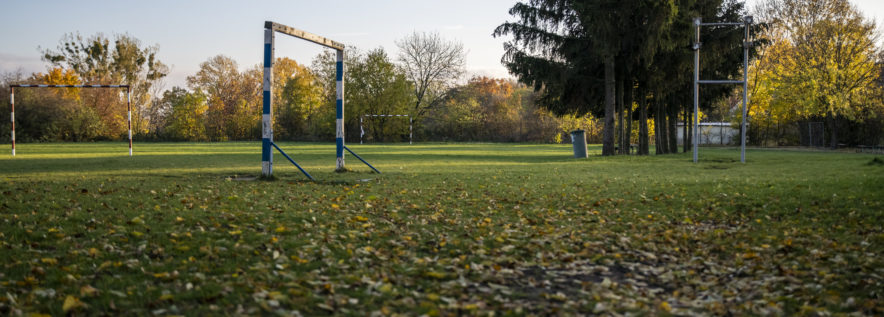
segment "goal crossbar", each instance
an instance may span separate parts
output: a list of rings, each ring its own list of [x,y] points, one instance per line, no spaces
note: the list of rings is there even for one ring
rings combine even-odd
[[[131,110],[130,85],[44,85],[15,84],[13,85],[9,85],[10,91],[11,119],[12,126],[11,131],[12,152],[12,156],[16,156],[15,121],[15,108],[14,104],[15,98],[15,88],[126,88],[127,110],[128,142],[129,146],[129,156],[133,156],[132,143],[131,116]]]

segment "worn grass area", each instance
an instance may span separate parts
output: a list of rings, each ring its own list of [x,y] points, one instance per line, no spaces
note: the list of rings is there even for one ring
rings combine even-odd
[[[873,155],[750,149],[745,166],[734,149],[702,149],[700,164],[691,163],[689,155],[571,159],[569,145],[468,144],[356,145],[351,147],[384,173],[373,174],[350,155],[348,165],[354,172],[334,174],[334,147],[330,144],[283,144],[283,148],[320,181],[310,183],[276,153],[276,181],[233,181],[260,173],[259,143],[191,144],[136,144],[134,158],[127,157],[124,143],[23,144],[16,157],[0,156],[0,313],[148,314],[331,314],[404,313],[408,315],[628,313],[655,314],[802,314],[855,312],[868,315],[884,315],[884,211],[884,165]]]

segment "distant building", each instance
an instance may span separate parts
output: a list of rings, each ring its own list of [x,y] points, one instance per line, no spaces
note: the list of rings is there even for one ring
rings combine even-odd
[[[704,145],[732,145],[739,144],[739,129],[732,127],[731,123],[727,122],[700,122],[699,127],[700,135],[699,140],[699,144]],[[684,127],[684,123],[680,121],[677,125],[678,143],[679,145],[683,144],[684,136],[683,137]]]

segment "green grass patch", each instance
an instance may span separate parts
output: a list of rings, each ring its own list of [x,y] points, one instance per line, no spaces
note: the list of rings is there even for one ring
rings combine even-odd
[[[310,182],[278,153],[274,154],[276,180],[251,180],[260,175],[260,144],[256,142],[135,144],[135,156],[128,157],[125,143],[19,144],[17,157],[0,156],[0,266],[0,313],[149,314],[364,314],[454,315],[477,314],[601,314],[606,312],[650,314],[808,314],[854,312],[871,315],[882,314],[884,164],[878,155],[749,149],[746,164],[740,163],[738,149],[702,147],[698,164],[692,163],[690,154],[572,158],[570,145],[484,144],[351,145],[353,150],[383,172],[376,174],[351,156],[346,157],[350,173],[334,173],[334,144],[281,143],[281,147],[319,181]]]

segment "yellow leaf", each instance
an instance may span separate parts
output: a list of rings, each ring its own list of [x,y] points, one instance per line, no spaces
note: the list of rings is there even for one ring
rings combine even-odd
[[[46,264],[53,265],[57,264],[57,260],[54,258],[43,258],[42,257],[41,262]]]
[[[100,254],[99,253],[98,249],[94,248],[90,248],[88,251],[88,254],[93,257],[95,257]]]
[[[175,297],[171,294],[162,294],[159,299],[162,300],[171,300]]]
[[[425,273],[426,276],[438,279],[442,279],[446,277],[445,273],[432,271],[429,271]]]
[[[87,285],[80,288],[80,295],[83,297],[88,297],[95,296],[98,292],[98,290],[93,287],[89,285]]]
[[[671,310],[671,307],[669,303],[665,301],[662,301],[659,306],[661,310],[668,312],[672,311]]]
[[[111,266],[113,264],[109,261],[105,261],[98,267],[97,271],[100,271]]]
[[[66,313],[72,310],[81,308],[85,307],[85,304],[83,303],[77,298],[71,295],[69,295],[65,298],[62,309]]]

